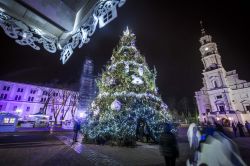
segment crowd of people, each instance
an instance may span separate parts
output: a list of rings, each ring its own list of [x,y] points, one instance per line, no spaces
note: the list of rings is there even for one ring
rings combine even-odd
[[[232,126],[235,138],[236,137],[239,135],[241,137],[245,137],[246,133],[245,135],[244,129],[244,125],[239,122],[238,123],[234,122],[232,122]],[[250,135],[250,123],[247,121],[245,121],[245,128],[248,134]],[[237,134],[237,130],[238,132],[240,134]]]
[[[199,126],[194,123],[190,124],[188,129],[187,134],[190,150],[189,158],[186,162],[186,166],[246,166],[240,155],[237,145],[231,140],[224,130],[222,125],[214,119],[215,118],[210,117],[206,125]],[[160,138],[160,153],[164,156],[165,160],[167,166],[175,166],[175,161],[179,156],[179,152],[176,137],[171,131],[172,125],[167,123],[164,132]],[[237,130],[239,130],[239,136],[245,136],[243,129],[244,126],[239,122],[237,124],[232,122],[232,125],[235,136],[237,135]],[[245,126],[248,133],[249,133],[249,124],[246,120]]]

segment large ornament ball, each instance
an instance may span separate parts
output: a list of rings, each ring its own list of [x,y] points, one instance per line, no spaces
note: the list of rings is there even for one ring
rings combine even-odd
[[[119,111],[121,109],[121,105],[122,105],[120,101],[116,99],[111,103],[111,109],[117,111]]]

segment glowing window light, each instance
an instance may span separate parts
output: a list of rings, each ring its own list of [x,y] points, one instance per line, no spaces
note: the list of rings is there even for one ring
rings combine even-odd
[[[15,123],[15,118],[10,118],[9,123]]]
[[[24,111],[21,109],[17,109],[16,112],[18,113],[22,113]]]
[[[8,124],[10,119],[8,118],[4,118],[3,122],[4,124]]]

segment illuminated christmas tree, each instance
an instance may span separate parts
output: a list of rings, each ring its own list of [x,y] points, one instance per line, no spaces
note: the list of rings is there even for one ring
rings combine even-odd
[[[167,105],[165,105],[157,91],[157,88],[155,83],[156,79],[156,70],[151,71],[146,63],[144,55],[143,57],[135,46],[135,35],[127,28],[124,32],[117,47],[113,52],[110,63],[106,67],[106,69],[98,80],[97,85],[99,88],[99,94],[96,99],[92,103],[87,118],[83,126],[83,130],[85,137],[85,141],[88,142],[102,138],[108,141],[115,142],[122,145],[127,144],[134,144],[138,135],[138,128],[142,122],[150,135],[151,139],[157,142],[160,134],[163,130],[165,123],[170,121],[170,117],[167,111]]]

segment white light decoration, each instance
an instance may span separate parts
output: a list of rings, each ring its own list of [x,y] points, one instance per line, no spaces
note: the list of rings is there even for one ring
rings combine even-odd
[[[161,98],[158,97],[153,94],[147,93],[138,93],[140,94],[133,92],[121,91],[123,92],[116,92],[112,94],[111,94],[107,92],[100,93],[97,97],[97,98],[101,98],[109,96],[120,97],[133,97],[140,98],[147,97],[157,101],[161,101]]]
[[[128,64],[133,66],[142,67],[146,64],[142,64],[135,62],[137,61],[121,61],[116,63],[115,63],[109,66],[108,69],[109,70],[113,70],[111,71],[115,70],[116,66],[120,64],[124,64],[124,65]],[[147,67],[145,67],[147,71],[151,72],[150,71]]]
[[[132,84],[139,85],[143,84],[144,83],[142,79],[141,78],[134,75],[132,75],[132,80],[133,78],[132,83]]]
[[[125,73],[128,73],[129,71],[129,63],[125,63]]]
[[[119,100],[115,99],[111,104],[111,109],[117,111],[119,111],[121,108],[121,102]]]
[[[208,51],[210,49],[207,47],[205,47],[205,51]]]
[[[26,36],[28,35],[24,32],[22,36],[24,38],[28,37]]]
[[[51,34],[49,36],[45,34],[38,31],[36,27],[31,27],[27,25],[23,22],[14,18],[7,14],[6,14],[4,9],[0,8],[0,25],[6,34],[7,35],[15,40],[17,44],[23,45],[27,45],[31,47],[36,50],[40,50],[40,45],[42,45],[45,50],[51,53],[56,53],[57,49],[61,50],[60,59],[64,65],[66,63],[73,53],[73,51],[76,47],[81,48],[84,44],[88,43],[91,37],[95,31],[99,22],[99,28],[103,27],[117,17],[117,7],[121,7],[127,0],[99,0],[93,8],[92,13],[88,19],[77,29],[75,24],[74,27],[74,34],[67,40],[63,46],[58,44],[60,39],[55,36]],[[79,21],[77,16],[76,22]]]
[[[80,118],[86,118],[87,116],[86,112],[80,112],[79,115]]]
[[[123,32],[124,36],[129,36],[130,35],[130,31],[128,27],[125,28],[127,29]]]
[[[143,76],[143,72],[144,72],[142,67],[139,67],[138,70],[139,75],[142,76]]]
[[[100,111],[98,106],[97,109],[96,108],[93,112],[94,116],[97,116],[99,113]]]
[[[58,42],[57,46],[60,51],[62,48],[61,44],[59,43]]]

